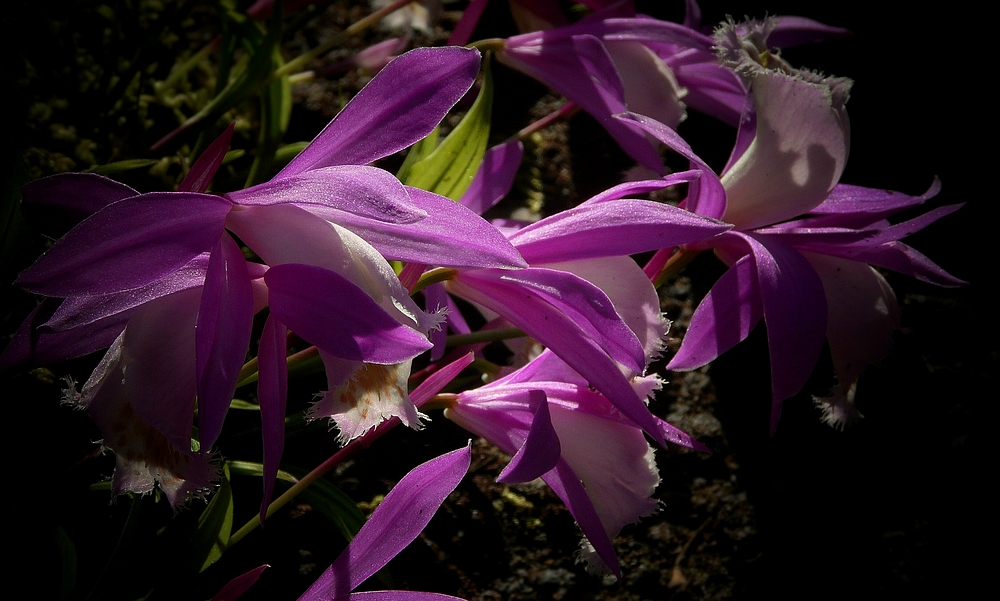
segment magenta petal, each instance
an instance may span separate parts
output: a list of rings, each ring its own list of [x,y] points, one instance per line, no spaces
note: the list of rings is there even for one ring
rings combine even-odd
[[[676,132],[665,125],[648,117],[632,113],[624,113],[614,116],[619,120],[636,124],[655,138],[689,160],[693,167],[702,171],[702,176],[691,184],[686,209],[704,216],[720,219],[726,210],[726,192],[718,177],[710,167],[696,155],[688,144]]]
[[[691,370],[705,365],[746,338],[763,315],[759,287],[752,259],[748,254],[735,263],[716,283],[695,310],[680,348],[666,368],[673,370]]]
[[[184,191],[205,192],[208,188],[218,169],[221,165],[229,148],[236,122],[232,122],[222,134],[210,144],[192,166],[188,173],[177,188],[178,191]]]
[[[406,189],[396,178],[384,170],[373,167],[349,165],[320,168],[257,185],[247,189],[229,193],[225,196],[238,205],[247,206],[292,203],[310,211],[313,205],[345,212],[381,222],[400,224],[414,223],[426,217],[427,213],[412,203]]]
[[[612,187],[584,201],[581,205],[591,204],[621,199],[633,195],[639,195],[657,191],[670,186],[693,181],[701,177],[701,171],[694,170],[669,174],[660,179],[626,182]]]
[[[407,186],[412,200],[429,215],[425,219],[405,226],[354,218],[350,215],[325,213],[309,209],[315,214],[339,224],[357,234],[388,259],[459,268],[503,268],[522,267],[527,265],[503,234],[468,208],[442,196]]]
[[[480,55],[477,50],[451,47],[415,49],[394,59],[371,80],[309,145],[274,178],[280,179],[309,170],[334,165],[364,165],[403,149],[420,140],[436,127],[450,109],[470,88],[479,70]]]
[[[599,556],[610,570],[620,579],[621,569],[611,540],[602,522],[600,517],[579,477],[565,460],[560,460],[552,471],[543,476],[543,479],[562,500]]]
[[[45,330],[62,331],[87,325],[96,321],[124,313],[143,304],[175,292],[204,285],[210,253],[202,253],[190,261],[182,268],[145,286],[121,292],[105,295],[67,297],[44,325]]]
[[[503,469],[497,478],[498,483],[515,483],[528,482],[540,477],[554,468],[561,457],[561,450],[559,438],[553,427],[545,393],[541,390],[531,390],[528,394],[528,401],[537,408],[525,441],[512,458],[510,463]]]
[[[253,292],[244,257],[239,247],[228,234],[224,234],[212,252],[202,294],[196,329],[197,386],[199,417],[199,436],[202,447],[207,450],[213,446],[220,432],[235,390],[239,375],[249,349],[254,310]]]
[[[257,581],[264,570],[271,566],[264,564],[234,578],[230,581],[212,597],[212,601],[235,601],[251,588]]]
[[[54,332],[41,326],[59,309],[61,299],[46,299],[28,315],[0,356],[0,373],[16,368],[29,368],[46,365],[82,356],[110,346],[124,329],[128,319],[128,313],[118,313],[72,329]]]
[[[473,362],[475,356],[471,353],[467,353],[459,358],[438,370],[429,376],[409,394],[410,399],[414,405],[418,408],[436,394],[448,383]]]
[[[811,210],[810,214],[857,214],[861,213],[872,216],[876,219],[884,217],[910,207],[919,205],[937,195],[941,189],[941,182],[936,176],[930,187],[924,194],[917,196],[912,196],[890,190],[886,190],[843,184],[838,184],[821,204]]]
[[[351,281],[332,271],[310,265],[290,264],[272,266],[264,276],[269,292],[270,310],[278,319],[298,335],[331,355],[343,359],[389,365],[411,359],[432,346],[425,336],[413,329],[401,324],[389,315],[368,295]]]
[[[26,217],[33,221],[35,216],[54,226],[54,230],[45,229],[49,235],[60,235],[91,215],[111,204],[120,200],[139,195],[137,191],[128,186],[97,174],[77,173],[62,173],[30,182],[22,188],[22,207]]]
[[[283,450],[287,393],[287,366],[286,362],[287,344],[286,340],[287,330],[272,314],[267,317],[261,338],[258,354],[259,377],[258,390],[262,427],[264,464],[263,483],[264,490],[260,511],[260,520],[263,527],[268,506],[271,500]]]
[[[197,255],[211,248],[222,234],[231,203],[219,197],[193,193],[150,193],[119,201],[106,207],[85,220],[59,240],[32,266],[21,273],[16,283],[25,289],[50,296],[68,296],[80,294],[105,294],[144,286],[181,268]]]
[[[803,44],[815,43],[850,35],[850,30],[843,28],[831,26],[803,17],[795,16],[779,16],[767,39],[768,47],[781,49]]]
[[[684,244],[709,238],[730,229],[730,225],[703,217],[673,206],[650,201],[623,199],[615,202],[592,203],[569,209],[530,225],[510,236],[510,240],[529,264],[551,263],[600,257],[628,255]]]
[[[523,153],[523,145],[519,140],[514,139],[490,148],[487,152],[480,167],[468,189],[463,194],[460,202],[475,213],[481,215],[503,198],[510,190],[517,171],[521,164]]]
[[[471,450],[468,446],[438,457],[416,467],[400,480],[379,505],[345,550],[302,596],[299,601],[315,601],[342,598],[385,565],[419,535],[448,495],[455,489],[470,466]]]
[[[466,601],[460,598],[444,594],[417,591],[399,590],[387,590],[385,591],[372,591],[356,593],[352,593],[344,598],[347,601]]]

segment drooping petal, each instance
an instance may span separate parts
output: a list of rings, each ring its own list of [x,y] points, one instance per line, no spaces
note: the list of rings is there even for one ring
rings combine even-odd
[[[206,450],[213,446],[220,432],[235,391],[240,372],[249,348],[254,312],[254,299],[246,262],[239,247],[228,234],[224,234],[212,251],[202,293],[196,328],[197,385],[200,442]]]
[[[312,205],[345,212],[375,221],[398,224],[411,224],[426,217],[427,213],[412,203],[404,186],[393,176],[384,170],[373,167],[348,165],[319,168],[260,184],[247,189],[228,193],[226,197],[241,206],[263,206],[293,202],[309,211]]]
[[[364,165],[403,149],[420,140],[438,125],[448,111],[470,88],[479,70],[480,55],[477,50],[454,47],[414,49],[396,58],[380,71],[348,104],[314,140],[273,179],[280,179],[312,169],[336,165]]]
[[[259,376],[258,383],[258,393],[261,417],[263,445],[263,495],[260,510],[261,525],[264,526],[268,505],[270,504],[284,446],[284,439],[288,376],[286,360],[287,348],[287,329],[272,313],[266,320],[260,342],[258,353]]]
[[[230,215],[227,222],[230,229],[268,264],[273,266],[289,263],[297,263],[318,266],[337,273],[359,287],[387,313],[399,322],[426,332],[436,327],[441,318],[421,311],[401,283],[390,265],[378,251],[354,233],[297,207],[288,205],[237,207]],[[296,330],[290,323],[285,322],[291,329]]]
[[[299,601],[317,601],[343,597],[384,566],[420,534],[447,496],[455,489],[470,466],[471,450],[468,446],[423,463],[410,471],[387,495],[345,550],[301,597]]]
[[[696,309],[691,319],[680,348],[666,367],[672,370],[691,370],[705,365],[746,338],[763,315],[759,287],[752,259],[748,254],[736,262],[715,284]]]
[[[310,406],[307,415],[309,419],[329,418],[337,425],[339,432],[338,440],[342,445],[360,436],[381,423],[394,417],[399,418],[401,423],[415,430],[423,428],[420,419],[427,417],[418,412],[407,394],[407,383],[410,373],[410,361],[389,365],[348,361],[320,353],[328,375],[329,390]]]
[[[687,93],[686,89],[682,88],[671,70],[653,51],[640,42],[631,41],[605,40],[604,44],[618,72],[623,84],[625,104],[631,112],[646,115],[674,129],[686,118],[685,106],[682,100]]]
[[[55,331],[42,327],[58,309],[63,299],[48,298],[28,315],[0,356],[0,373],[17,368],[30,368],[54,363],[82,356],[107,347],[118,337],[125,328],[128,318],[128,313],[119,313],[67,330]]]
[[[840,427],[860,417],[854,402],[855,385],[863,370],[883,357],[891,347],[893,333],[899,328],[899,309],[893,290],[877,271],[862,263],[811,253],[803,253],[822,280],[826,294],[828,313],[827,338],[838,382],[829,395],[817,399],[824,411],[824,421],[835,427]]]
[[[343,359],[390,365],[411,359],[432,346],[425,336],[411,327],[401,324],[386,312],[363,290],[336,272],[311,265],[289,263],[272,266],[264,276],[269,292],[270,311],[295,333],[327,353]]]
[[[232,203],[215,196],[192,193],[150,193],[115,202],[89,217],[61,238],[32,266],[20,274],[16,284],[31,291],[50,296],[61,296],[106,294],[140,287],[163,277],[181,268],[199,254],[211,248],[222,234]]]
[[[650,201],[623,199],[615,202],[592,203],[569,209],[527,226],[510,236],[510,240],[528,263],[533,265],[589,258],[628,255],[680,245],[713,237],[731,228],[728,224],[706,218],[673,206]]]
[[[251,588],[258,580],[263,571],[271,566],[264,564],[234,578],[230,581],[212,597],[212,601],[235,601]]]
[[[448,383],[473,362],[475,356],[471,353],[466,353],[433,373],[422,382],[410,393],[410,397],[415,406],[419,407],[429,400],[436,394]]]
[[[838,184],[821,204],[809,211],[813,215],[830,215],[830,221],[817,222],[819,226],[836,227],[864,227],[904,209],[919,205],[936,196],[941,191],[941,182],[936,176],[929,189],[922,195],[912,196],[893,191],[842,184]],[[841,218],[834,222],[835,217]]]
[[[661,190],[670,186],[693,181],[701,176],[701,170],[690,170],[682,172],[672,173],[659,179],[625,182],[612,187],[584,201],[581,205],[585,205],[616,200],[629,196],[640,195]]]
[[[235,127],[235,122],[232,122],[222,134],[208,146],[191,167],[188,173],[177,187],[178,191],[206,192],[211,182],[222,163],[228,150]]]
[[[47,224],[43,229],[46,234],[55,237],[60,236],[83,220],[112,203],[131,197],[139,195],[137,191],[126,185],[100,175],[84,173],[62,173],[29,182],[22,189],[22,208],[27,218],[34,223],[39,222]]]
[[[393,225],[331,212],[311,211],[324,218],[342,225],[364,239],[388,259],[459,268],[515,268],[527,265],[502,233],[465,206],[438,195],[407,186],[412,200],[429,214],[426,218],[413,224]]]
[[[540,477],[555,467],[561,456],[561,449],[559,437],[552,424],[547,400],[544,392],[540,390],[533,390],[528,392],[528,402],[537,408],[529,430],[524,442],[512,458],[510,462],[497,477],[497,482],[508,483],[528,482]]]
[[[201,298],[201,290],[196,288],[178,292],[141,305],[134,310],[125,329],[122,347],[122,368],[125,375],[125,390],[132,408],[139,418],[157,430],[178,448],[190,448],[196,392],[196,324]]]
[[[188,498],[204,496],[212,487],[212,482],[217,479],[217,470],[209,463],[207,454],[191,452],[190,438],[178,444],[158,429],[142,419],[134,410],[125,382],[126,375],[123,366],[123,348],[126,337],[124,333],[111,346],[104,358],[79,393],[72,389],[67,392],[67,402],[86,409],[104,436],[102,446],[115,452],[116,465],[111,484],[112,494],[117,495],[127,492],[142,494],[150,492],[157,483],[175,510],[180,508]]]

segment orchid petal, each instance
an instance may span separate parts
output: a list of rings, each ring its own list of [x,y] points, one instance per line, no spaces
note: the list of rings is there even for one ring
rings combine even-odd
[[[419,407],[428,401],[463,370],[473,362],[475,356],[471,353],[466,353],[454,361],[436,371],[429,376],[412,391],[409,396],[415,406]]]
[[[560,439],[552,425],[547,399],[544,392],[540,390],[533,390],[528,393],[528,401],[538,408],[524,442],[508,464],[497,477],[497,482],[510,483],[528,482],[540,477],[554,468],[561,457]]]
[[[263,571],[270,566],[267,563],[234,578],[230,581],[217,593],[213,596],[211,601],[235,601],[251,588],[258,580]]]
[[[510,268],[527,266],[514,248],[496,228],[462,205],[441,196],[415,188],[407,187],[413,201],[428,213],[428,217],[416,223],[400,226],[325,212],[311,211],[316,214],[342,225],[364,239],[388,259],[459,268]]]
[[[420,140],[436,127],[448,111],[470,88],[479,70],[480,55],[478,50],[451,47],[415,49],[399,56],[382,69],[347,105],[313,141],[273,179],[281,179],[312,169],[336,165],[363,165],[397,152]]]
[[[726,208],[726,192],[720,180],[706,163],[696,155],[688,144],[674,131],[665,125],[645,116],[632,113],[614,115],[618,120],[636,124],[655,138],[686,158],[703,174],[700,178],[691,182],[686,208],[692,212],[716,219],[721,218]]]
[[[615,66],[623,85],[625,103],[630,111],[648,116],[670,127],[677,127],[686,117],[685,106],[682,100],[688,91],[681,87],[670,68],[649,48],[640,42],[632,41],[604,40],[604,45]]]
[[[258,353],[259,376],[258,381],[258,393],[262,428],[264,464],[263,481],[263,495],[260,510],[260,519],[263,526],[272,496],[284,446],[284,435],[288,380],[286,357],[287,351],[287,330],[282,323],[271,314],[266,320],[260,342]]]
[[[882,358],[891,349],[893,333],[899,328],[899,308],[893,290],[877,271],[862,263],[810,253],[803,253],[823,281],[829,315],[826,333],[838,383],[829,396],[819,400],[824,401],[826,406],[824,418],[831,425],[840,426],[860,416],[853,404],[854,384],[865,368]]]
[[[821,204],[811,210],[810,214],[849,216],[854,219],[860,214],[871,220],[866,223],[842,224],[841,227],[862,227],[907,208],[919,205],[937,195],[941,189],[941,182],[936,176],[929,189],[922,195],[912,196],[889,190],[885,190],[842,184],[838,184]]]
[[[196,192],[206,192],[211,182],[222,163],[228,150],[235,127],[235,122],[232,122],[222,134],[208,146],[195,162],[187,174],[177,188],[179,192],[191,191]]]
[[[658,191],[670,186],[693,181],[699,178],[702,172],[698,170],[687,171],[669,174],[659,179],[627,182],[614,186],[584,201],[581,205],[585,205],[617,200],[629,196],[645,194]]]
[[[133,410],[139,418],[157,430],[178,448],[190,448],[196,392],[196,327],[202,290],[195,288],[168,295],[137,307],[132,313],[125,331],[122,346],[122,368],[125,374],[125,390]]]
[[[359,287],[387,313],[401,323],[425,332],[437,326],[441,318],[421,311],[401,283],[390,265],[376,249],[352,232],[293,205],[274,205],[270,206],[239,207],[230,214],[227,222],[231,230],[261,257],[269,265],[280,265],[286,263],[300,263],[322,267],[337,273]]]
[[[228,201],[214,196],[192,193],[150,193],[115,202],[86,219],[60,239],[32,266],[20,274],[16,283],[25,289],[50,296],[68,296],[80,294],[105,294],[139,287],[148,284],[181,268],[197,255],[211,248],[222,234],[226,216],[232,207]]]
[[[767,43],[770,47],[782,49],[799,45],[819,42],[850,35],[851,31],[847,29],[824,24],[808,18],[797,16],[781,16],[776,19],[776,23],[767,39]]]
[[[235,391],[240,372],[249,348],[254,312],[253,292],[245,260],[239,247],[228,234],[224,234],[212,252],[205,280],[196,328],[197,393],[198,397],[200,442],[207,450],[213,446],[220,432]]]
[[[483,214],[498,202],[509,192],[522,161],[524,148],[520,140],[515,139],[500,144],[489,149],[484,157],[483,161],[472,182],[460,198],[460,203],[479,215]]]
[[[345,550],[301,597],[299,601],[317,601],[345,596],[386,564],[420,534],[445,499],[457,486],[469,468],[471,460],[471,449],[467,446],[424,463],[410,471],[385,497]]]
[[[588,258],[635,254],[710,238],[731,228],[728,224],[709,219],[676,207],[650,201],[622,199],[618,201],[587,204],[566,210],[523,228],[511,236],[510,240],[529,264],[548,263]]]
[[[763,315],[759,286],[751,257],[747,255],[735,263],[716,283],[694,311],[680,348],[666,367],[671,370],[692,370],[707,364],[746,338]]]
[[[22,209],[29,220],[36,221],[35,216],[52,224],[52,229],[46,229],[46,233],[53,236],[61,235],[94,213],[115,202],[138,195],[137,191],[126,185],[97,174],[83,173],[62,173],[29,182],[22,189]]]
[[[745,151],[722,176],[721,181],[727,192],[727,209],[722,219],[742,229],[750,229],[785,220],[807,212],[820,204],[837,183],[846,163],[849,140],[849,127],[844,106],[849,86],[848,80],[808,81],[804,78],[763,69],[753,77],[752,91],[755,103],[756,135]]]
[[[546,84],[578,104],[597,119],[628,153],[642,165],[659,172],[663,172],[662,160],[643,134],[630,125],[613,119],[612,115],[626,111],[625,92],[613,61],[601,41],[589,35],[568,36],[562,31],[553,30],[509,38],[497,60]]]
[[[356,593],[352,593],[344,598],[348,601],[465,601],[464,599],[444,594],[418,591],[396,590],[387,590],[385,591],[372,591]]]
[[[387,313],[364,291],[352,282],[335,272],[317,266],[298,264],[282,264],[271,267],[263,278],[268,287],[271,312],[298,335],[333,356],[354,361],[362,361],[387,365],[411,359],[431,347],[425,336],[412,328],[401,324]]]
[[[309,211],[313,205],[346,212],[375,221],[398,224],[411,224],[426,217],[427,213],[412,203],[406,190],[396,178],[384,170],[373,167],[352,165],[319,168],[254,186],[248,189],[229,193],[225,196],[240,206],[264,206],[292,202]]]
[[[60,331],[52,331],[43,326],[66,300],[49,298],[45,300],[28,315],[0,356],[0,373],[16,368],[28,368],[55,363],[82,356],[107,347],[119,336],[126,326],[128,313],[118,313],[92,321],[74,328]]]

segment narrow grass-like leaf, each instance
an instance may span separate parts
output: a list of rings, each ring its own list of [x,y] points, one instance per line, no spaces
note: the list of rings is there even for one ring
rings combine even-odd
[[[189,555],[192,566],[199,572],[203,571],[219,559],[222,555],[228,543],[232,529],[233,515],[233,497],[230,482],[230,471],[228,465],[224,465],[220,486],[199,519],[191,541]]]

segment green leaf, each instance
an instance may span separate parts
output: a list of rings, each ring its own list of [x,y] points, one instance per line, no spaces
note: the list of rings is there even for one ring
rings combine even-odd
[[[403,163],[397,173],[397,177],[400,181],[407,182],[414,164],[428,157],[437,147],[440,127],[435,127],[431,133],[411,146]]]
[[[307,503],[315,510],[328,519],[348,541],[352,540],[365,522],[365,517],[352,499],[327,480],[320,478],[299,494],[297,498]]]
[[[488,143],[493,92],[491,72],[488,59],[483,61],[483,77],[480,92],[472,107],[445,140],[429,155],[413,163],[405,180],[406,184],[442,195],[457,201],[470,185],[483,160]]]
[[[150,159],[132,159],[94,166],[84,171],[85,172],[94,173],[108,177],[112,177],[133,170],[147,168],[154,165],[159,161]]]
[[[263,477],[263,464],[259,462],[237,461],[228,461],[227,463],[233,475]],[[277,475],[277,479],[295,484],[299,480],[291,474],[285,471],[279,469]]]
[[[232,529],[233,515],[233,497],[230,482],[230,475],[229,466],[224,463],[222,479],[220,486],[198,520],[191,542],[189,558],[192,566],[199,572],[203,571],[220,558],[228,544]]]
[[[261,121],[257,154],[246,183],[247,187],[267,180],[269,176],[278,148],[290,121],[292,102],[289,76],[283,76],[271,82],[261,93]],[[275,71],[285,64],[280,53],[280,48],[276,47],[273,50],[273,61]]]
[[[57,526],[55,532],[55,537],[56,545],[59,551],[60,559],[60,587],[59,597],[60,601],[68,601],[72,596],[75,588],[77,576],[77,555],[75,545],[61,526]]]

